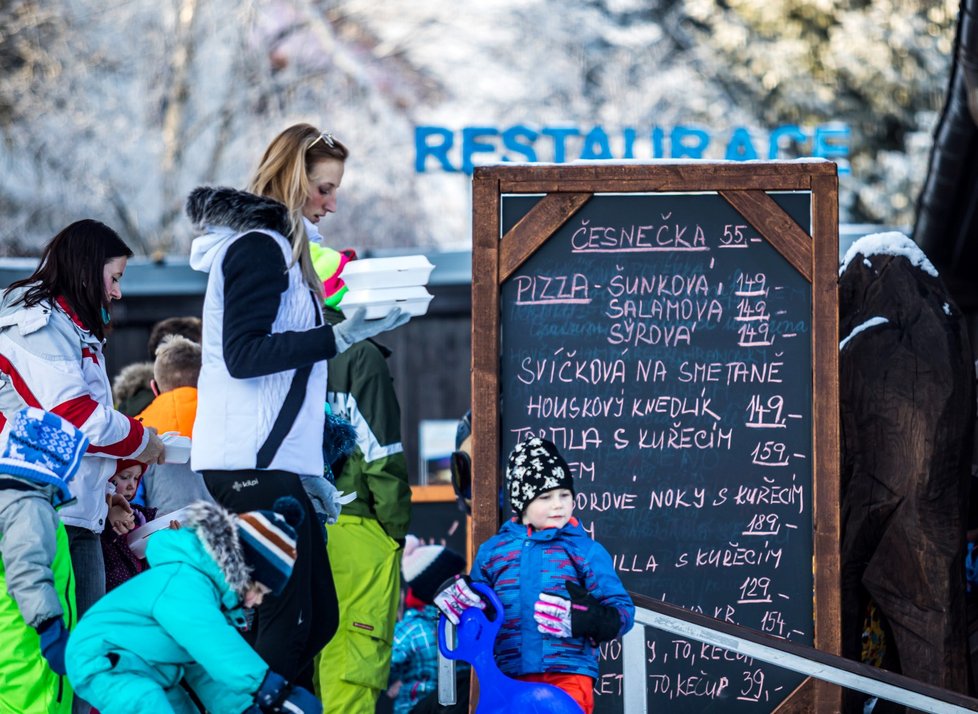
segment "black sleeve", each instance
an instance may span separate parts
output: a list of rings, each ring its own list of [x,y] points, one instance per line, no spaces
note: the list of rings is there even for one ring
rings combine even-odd
[[[335,356],[336,350],[332,327],[326,324],[303,331],[272,333],[271,329],[278,312],[282,296],[288,288],[288,278],[285,260],[277,241],[269,235],[255,232],[241,236],[226,252],[222,265],[224,277],[223,334],[223,355],[229,374],[236,379],[251,378],[302,367]]]

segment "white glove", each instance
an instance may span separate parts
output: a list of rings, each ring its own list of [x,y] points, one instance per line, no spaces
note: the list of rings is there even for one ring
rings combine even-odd
[[[541,592],[537,601],[534,606],[534,619],[537,623],[539,632],[560,638],[567,638],[572,636],[571,613],[571,600]]]
[[[477,607],[485,610],[486,604],[482,599],[469,585],[469,577],[462,575],[457,575],[452,579],[445,582],[435,596],[433,602],[436,607],[456,626],[459,622],[459,617],[464,610],[470,607]]]
[[[374,336],[382,332],[394,329],[407,323],[412,315],[395,306],[385,317],[375,320],[365,320],[366,308],[360,307],[351,315],[333,327],[334,338],[338,355],[345,351],[355,343]]]

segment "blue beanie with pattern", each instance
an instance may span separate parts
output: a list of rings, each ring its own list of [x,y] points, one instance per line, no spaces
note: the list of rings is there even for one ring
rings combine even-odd
[[[76,474],[89,441],[85,435],[66,420],[52,413],[28,406],[14,414],[10,421],[10,428],[6,444],[0,459],[0,473],[12,476],[35,483],[55,486],[58,490],[52,505],[58,507],[74,499],[67,485]]]

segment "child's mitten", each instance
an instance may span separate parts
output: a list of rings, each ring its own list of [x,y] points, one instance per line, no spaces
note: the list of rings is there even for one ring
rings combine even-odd
[[[577,583],[567,582],[566,587],[570,600],[541,592],[534,608],[534,618],[538,625],[538,631],[557,637],[585,637],[597,643],[608,641],[616,637],[621,627],[621,620],[618,611],[612,606],[604,605]]]
[[[312,693],[301,687],[291,684],[279,675],[269,670],[255,696],[255,704],[263,714],[322,714],[323,709],[322,704]]]
[[[52,671],[61,676],[66,675],[65,660],[65,650],[69,634],[64,626],[63,619],[59,616],[43,621],[37,628],[40,639],[41,652],[48,663]]]
[[[433,600],[434,605],[456,626],[459,622],[459,617],[464,610],[470,607],[486,608],[486,604],[482,599],[469,585],[473,581],[466,575],[455,575],[454,577],[444,582],[439,588]]]
[[[541,592],[534,606],[534,619],[537,623],[539,632],[560,638],[571,637],[572,629],[571,602],[565,598]]]

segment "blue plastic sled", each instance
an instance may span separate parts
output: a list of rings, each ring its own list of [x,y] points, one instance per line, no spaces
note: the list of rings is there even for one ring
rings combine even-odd
[[[446,640],[446,617],[441,615],[438,629],[439,649],[446,658],[463,660],[470,663],[475,670],[479,681],[479,702],[474,714],[582,714],[582,709],[566,692],[552,685],[520,681],[504,675],[495,662],[493,650],[495,641],[503,621],[503,606],[495,592],[483,583],[475,582],[471,586],[486,598],[496,610],[496,620],[489,620],[483,611],[474,607],[462,611],[457,629],[457,645],[453,651],[449,649]]]

